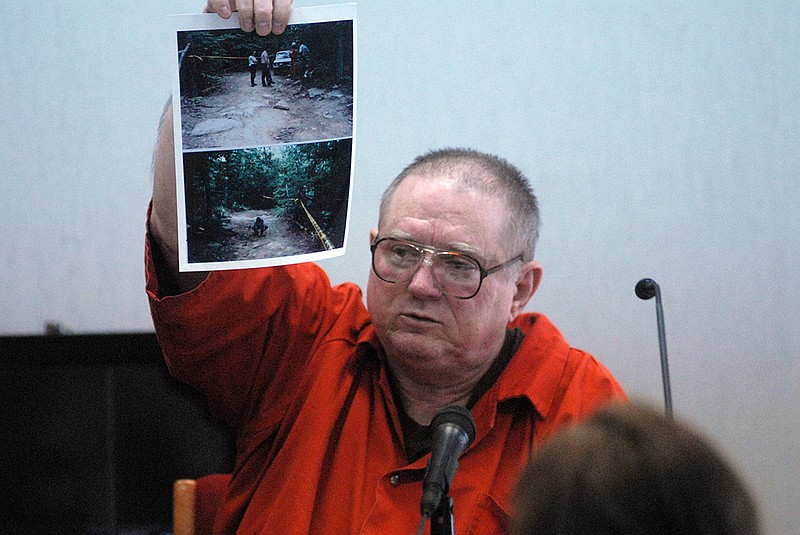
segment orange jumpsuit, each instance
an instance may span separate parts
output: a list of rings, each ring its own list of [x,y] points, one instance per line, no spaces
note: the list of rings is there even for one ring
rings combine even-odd
[[[171,374],[204,392],[213,411],[237,431],[237,455],[228,494],[215,521],[214,533],[344,534],[413,535],[419,526],[421,485],[429,454],[414,462],[407,461],[397,407],[387,378],[385,358],[357,286],[345,284],[332,287],[323,271],[313,264],[211,273],[201,286],[185,294],[161,299],[149,246],[147,252],[147,289],[157,333]],[[519,472],[545,437],[562,425],[585,417],[608,399],[626,397],[609,371],[589,354],[570,347],[550,321],[541,314],[523,314],[511,325],[524,331],[522,343],[494,385],[472,407],[478,435],[462,456],[450,492],[454,502],[455,532],[459,535],[509,533],[510,495]]]

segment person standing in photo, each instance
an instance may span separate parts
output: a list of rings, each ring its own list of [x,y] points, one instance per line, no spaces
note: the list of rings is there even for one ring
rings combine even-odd
[[[297,79],[298,65],[299,60],[298,53],[298,46],[297,42],[292,42],[290,49],[290,58],[291,62],[290,67],[290,79]]]
[[[271,59],[269,54],[267,50],[263,50],[260,57],[260,65],[262,70],[261,77],[261,82],[262,86],[272,86],[274,82],[272,77],[271,70]]]
[[[300,69],[299,68],[300,77],[303,79],[307,78],[309,74],[309,69],[310,51],[308,47],[305,43],[301,43],[298,50],[299,57],[299,61]]]
[[[248,58],[248,68],[250,72],[250,79],[251,87],[255,87],[255,79],[259,65],[259,61],[256,55],[258,53],[255,51],[253,51]]]

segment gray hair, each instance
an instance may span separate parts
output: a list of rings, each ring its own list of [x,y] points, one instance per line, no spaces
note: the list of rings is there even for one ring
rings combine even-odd
[[[540,228],[540,218],[537,200],[527,179],[518,168],[499,156],[464,148],[446,148],[428,152],[418,157],[395,178],[382,195],[378,222],[382,221],[389,204],[396,190],[405,179],[412,175],[431,178],[435,175],[445,174],[455,179],[466,188],[477,190],[491,197],[504,199],[508,208],[506,226],[508,237],[504,240],[511,248],[509,254],[523,253],[525,262],[533,259]]]

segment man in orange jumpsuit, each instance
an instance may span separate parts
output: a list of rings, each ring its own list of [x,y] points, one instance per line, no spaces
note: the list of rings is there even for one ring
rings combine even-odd
[[[431,420],[444,406],[459,405],[470,409],[478,434],[462,456],[450,492],[455,505],[456,534],[507,533],[510,529],[510,499],[517,476],[545,437],[564,424],[586,417],[608,400],[626,396],[609,371],[587,353],[570,347],[546,316],[522,311],[541,282],[542,266],[533,257],[540,222],[535,197],[522,173],[501,158],[467,149],[438,150],[417,159],[394,180],[382,199],[378,225],[370,234],[372,261],[365,308],[360,289],[353,284],[331,285],[322,269],[312,264],[200,274],[178,272],[176,203],[171,110],[164,115],[154,162],[155,178],[146,249],[147,289],[157,332],[171,373],[205,393],[212,410],[236,430],[237,456],[227,495],[214,523],[214,533],[344,534],[414,534],[420,522],[419,502],[432,440]]]

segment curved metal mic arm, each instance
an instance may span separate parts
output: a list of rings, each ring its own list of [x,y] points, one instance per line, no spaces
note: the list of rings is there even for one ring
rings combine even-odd
[[[662,378],[664,393],[666,415],[671,418],[673,413],[669,373],[663,309],[661,298],[660,286],[654,280],[649,278],[641,279],[636,285],[635,290],[636,296],[643,300],[648,300],[655,296],[656,300],[656,308],[660,355],[661,361]]]

